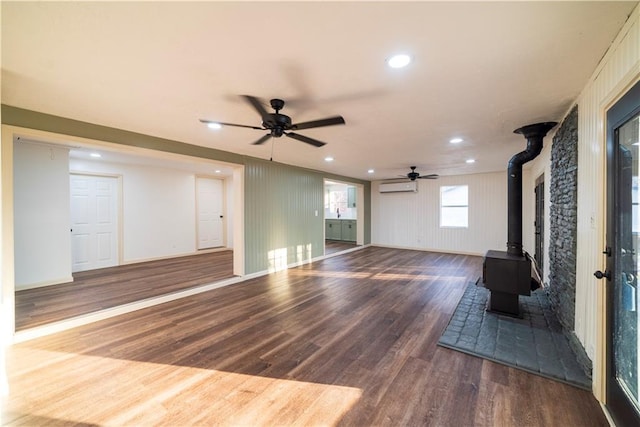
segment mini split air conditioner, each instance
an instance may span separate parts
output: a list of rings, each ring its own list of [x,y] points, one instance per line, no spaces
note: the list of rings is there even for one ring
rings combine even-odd
[[[409,181],[407,182],[383,183],[379,184],[379,192],[382,193],[407,192],[417,192],[417,181]]]

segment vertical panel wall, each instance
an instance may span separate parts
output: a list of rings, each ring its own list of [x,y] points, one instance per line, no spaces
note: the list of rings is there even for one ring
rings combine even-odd
[[[444,176],[437,180],[418,180],[418,193],[379,193],[379,182],[372,184],[372,243],[378,245],[438,251],[483,255],[488,249],[506,250],[507,230],[507,207],[506,203],[507,187],[506,172],[453,176]],[[469,228],[440,228],[440,186],[469,185]]]
[[[596,71],[595,76],[578,99],[579,110],[578,187],[578,241],[575,331],[592,359],[599,357],[600,351],[595,351],[599,344],[597,338],[599,303],[598,292],[601,285],[593,276],[593,272],[604,267],[604,257],[602,253],[604,245],[605,213],[606,201],[604,187],[605,180],[604,167],[606,160],[605,112],[607,108],[618,98],[623,95],[626,89],[640,77],[640,11],[637,7]]]
[[[323,175],[302,169],[258,159],[248,159],[245,165],[245,273],[251,273],[282,270],[289,264],[308,261],[323,254],[324,242],[323,192],[324,184]]]

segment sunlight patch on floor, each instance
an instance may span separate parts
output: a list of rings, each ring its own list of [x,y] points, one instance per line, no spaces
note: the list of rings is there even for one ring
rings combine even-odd
[[[2,398],[2,425],[20,424],[29,425],[47,420],[52,422],[61,420],[98,425],[150,425],[154,424],[175,425],[335,425],[360,398],[363,391],[357,388],[273,378],[185,366],[179,366],[49,351],[30,348],[26,345],[8,348],[9,395]]]

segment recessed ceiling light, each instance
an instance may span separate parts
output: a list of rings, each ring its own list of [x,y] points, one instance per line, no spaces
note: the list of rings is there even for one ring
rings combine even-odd
[[[411,58],[409,55],[403,54],[399,54],[393,56],[387,60],[387,64],[392,68],[402,68],[406,66],[411,62]]]
[[[373,174],[375,172],[374,169],[370,169],[367,171],[369,174]]]
[[[221,170],[215,170],[215,173],[221,173]]]
[[[212,129],[220,129],[222,126],[218,123],[208,123],[207,126]]]
[[[451,138],[449,142],[453,144],[456,144],[464,141],[463,140],[462,138]]]
[[[326,156],[324,160],[327,162],[331,162],[334,161],[334,158],[329,156],[327,158]]]
[[[101,154],[97,153],[93,152],[95,153],[90,153],[90,156],[94,158],[101,158]]]
[[[467,159],[466,162],[468,164],[470,164],[475,163],[475,159]]]

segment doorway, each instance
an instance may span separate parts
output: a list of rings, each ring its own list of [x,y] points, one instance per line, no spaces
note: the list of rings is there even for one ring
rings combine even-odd
[[[325,234],[325,255],[341,252],[357,247],[359,234],[358,208],[359,202],[357,187],[350,184],[328,180],[324,181],[324,212]]]
[[[616,424],[621,426],[640,425],[640,401],[638,380],[640,375],[638,330],[639,326],[637,281],[640,228],[638,179],[639,173],[640,81],[607,112],[607,217],[606,250],[607,260],[605,272],[595,272],[597,278],[606,279],[607,293],[607,371],[606,375],[607,407]]]
[[[218,179],[202,177],[196,177],[196,184],[197,222],[197,237],[198,235],[197,249],[202,250],[224,246],[224,228],[223,224],[224,218],[224,207],[223,200],[224,184],[222,180]]]
[[[119,209],[118,205],[119,197],[119,178],[111,176],[106,176],[70,174],[70,188],[71,246],[72,254],[72,273],[115,266],[119,264]]]

